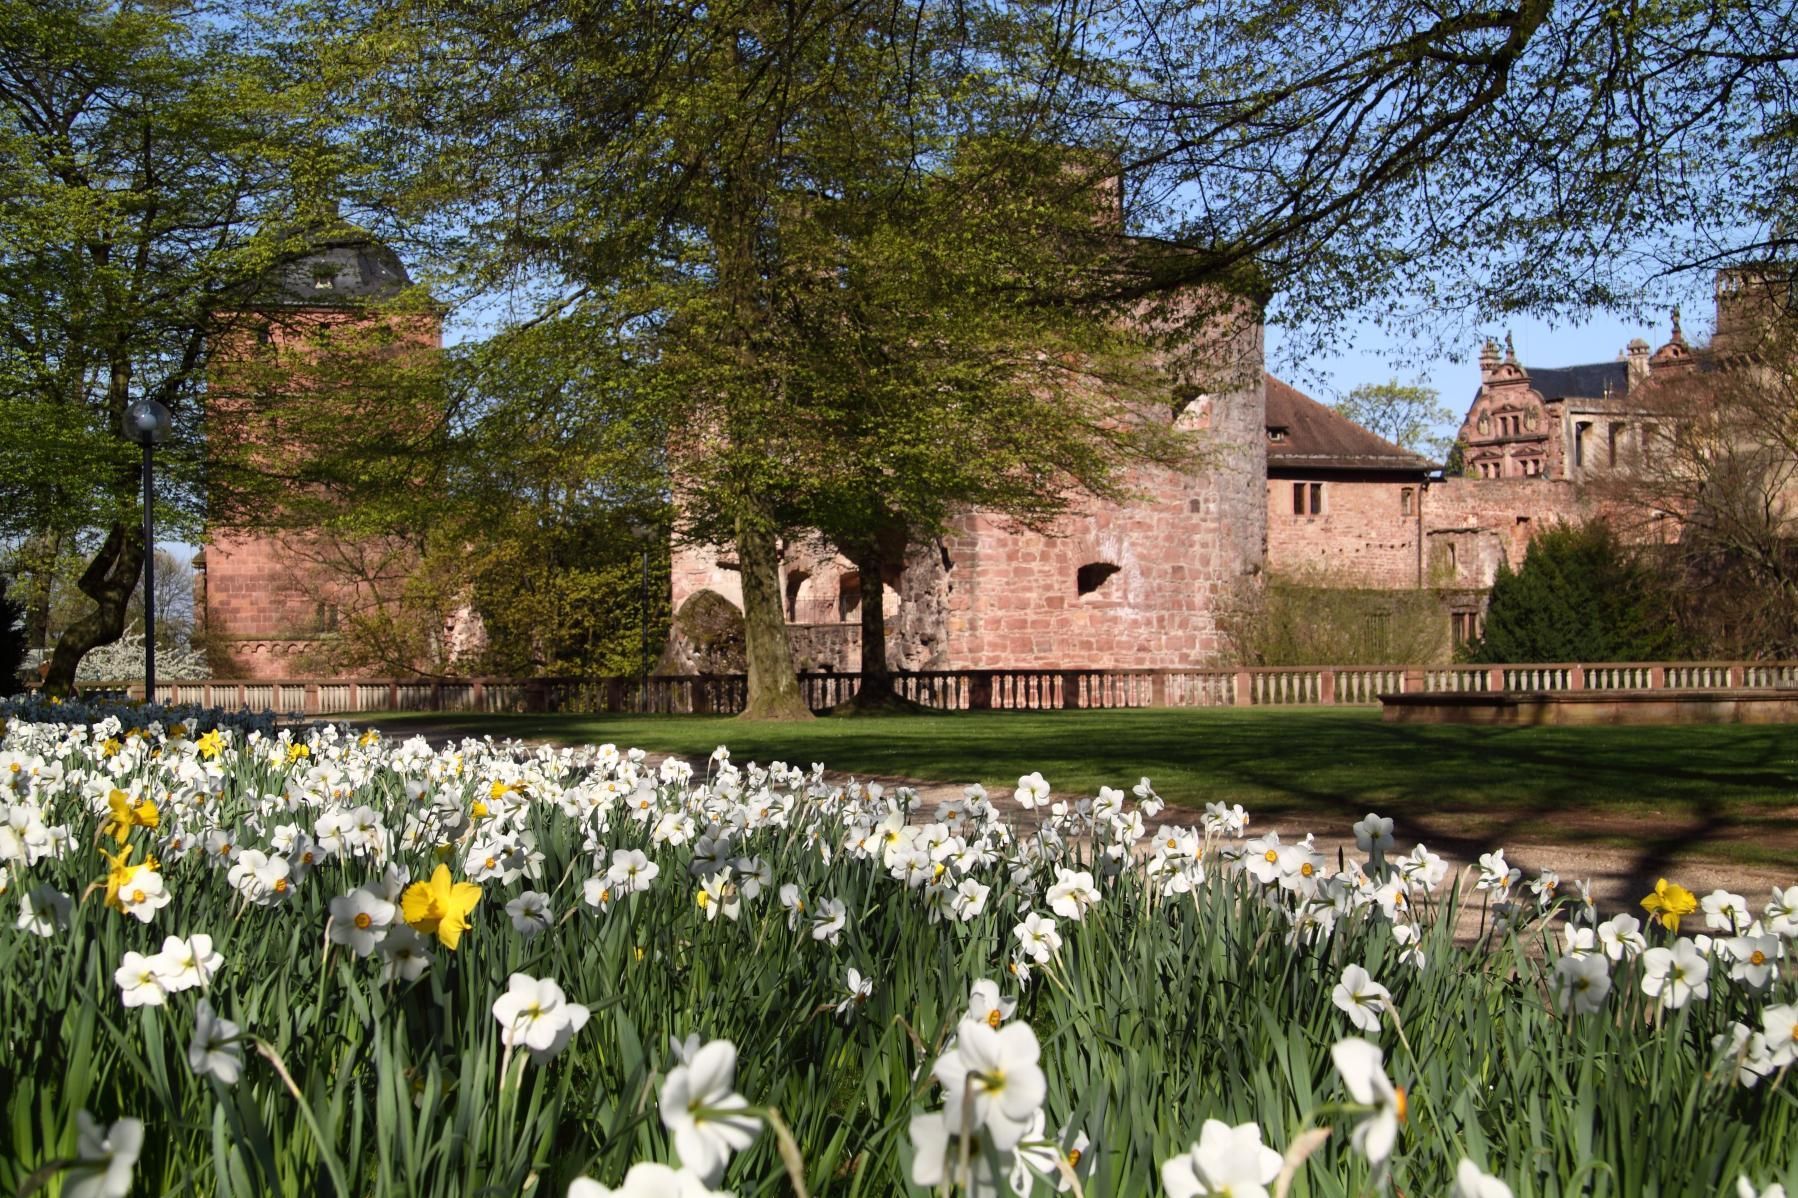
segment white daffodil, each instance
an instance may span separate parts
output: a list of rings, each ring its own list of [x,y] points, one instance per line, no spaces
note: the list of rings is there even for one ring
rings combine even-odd
[[[846,972],[847,995],[835,1005],[834,1012],[838,1017],[846,1017],[850,1015],[873,994],[873,980],[862,975],[858,969],[851,967]]]
[[[1340,981],[1332,993],[1332,1002],[1347,1015],[1354,1026],[1363,1031],[1378,1031],[1380,1024],[1380,1017],[1392,1002],[1390,992],[1382,985],[1374,981],[1365,969],[1356,963],[1345,967]]]
[[[1393,819],[1369,812],[1364,818],[1352,825],[1358,852],[1371,855],[1376,849],[1383,853],[1391,850],[1395,844],[1393,833]]]
[[[701,1047],[689,1061],[670,1069],[660,1094],[660,1114],[683,1164],[709,1184],[717,1183],[731,1155],[752,1143],[761,1128],[759,1117],[740,1113],[749,1103],[733,1090],[737,1050],[732,1042],[718,1039]]]
[[[1732,1021],[1727,1031],[1712,1038],[1712,1051],[1734,1069],[1738,1084],[1753,1089],[1758,1083],[1777,1069],[1768,1048],[1765,1033],[1754,1031],[1741,1021]]]
[[[1003,997],[996,982],[985,978],[976,980],[971,986],[969,1006],[961,1021],[979,1023],[996,1029],[1012,1016],[1017,1002]]]
[[[1502,849],[1480,855],[1478,862],[1478,874],[1475,886],[1476,890],[1489,892],[1501,899],[1521,877],[1521,871],[1508,865]]]
[[[1331,1047],[1331,1057],[1354,1102],[1374,1108],[1371,1115],[1356,1126],[1351,1135],[1351,1144],[1366,1157],[1376,1173],[1381,1173],[1394,1148],[1400,1124],[1406,1119],[1406,1097],[1403,1088],[1395,1088],[1383,1069],[1383,1050],[1365,1039],[1346,1039]]]
[[[127,951],[115,973],[115,980],[120,988],[124,1006],[128,1008],[142,1006],[161,1006],[166,1002],[167,994],[154,959],[133,951]]]
[[[1232,1127],[1214,1118],[1203,1123],[1199,1140],[1188,1151],[1161,1163],[1161,1177],[1168,1198],[1197,1198],[1204,1195],[1226,1198],[1267,1198],[1270,1185],[1276,1180],[1282,1165],[1282,1155],[1262,1143],[1259,1125],[1248,1123]]]
[[[118,889],[117,898],[126,913],[147,924],[153,920],[157,912],[172,900],[160,871],[148,868],[140,868],[133,872],[129,880]]]
[[[620,897],[648,889],[660,872],[659,866],[649,860],[641,850],[615,850],[607,875],[616,894]]]
[[[1014,794],[1015,801],[1027,811],[1034,811],[1050,798],[1051,788],[1040,772],[1033,772],[1019,778]]]
[[[975,1129],[965,1148],[959,1134],[960,1126],[951,1122],[943,1110],[913,1115],[909,1124],[909,1138],[912,1150],[911,1177],[914,1184],[932,1190],[947,1184],[959,1198],[1000,1198],[1008,1192],[1015,1161],[1014,1153],[998,1150],[980,1129]]]
[[[1787,938],[1798,938],[1798,884],[1788,888],[1772,888],[1770,901],[1764,909],[1764,915],[1768,932]]]
[[[518,972],[509,976],[507,992],[494,1001],[492,1013],[501,1026],[501,1042],[508,1047],[523,1046],[529,1050],[534,1060],[543,1062],[558,1054],[586,1023],[590,1013],[584,1005],[568,1002],[560,986],[552,979],[536,979]]]
[[[1633,958],[1645,950],[1647,946],[1645,938],[1642,934],[1640,921],[1631,914],[1621,913],[1611,919],[1599,924],[1596,930],[1598,942],[1609,959],[1618,962],[1626,957]]]
[[[1020,923],[1014,926],[1013,933],[1020,945],[1020,951],[1039,964],[1045,964],[1061,950],[1062,942],[1055,920],[1038,912],[1028,912]]]
[[[779,887],[777,894],[779,904],[786,913],[788,929],[795,930],[807,913],[807,903],[797,883],[785,883]]]
[[[842,901],[835,899],[826,899],[820,904],[819,913],[812,920],[811,936],[814,941],[827,941],[834,945],[838,943],[840,936],[846,925],[846,906]]]
[[[1569,923],[1563,929],[1566,955],[1575,957],[1591,955],[1599,952],[1599,948],[1596,929]]]
[[[550,907],[548,894],[527,890],[508,903],[505,908],[512,921],[515,930],[528,940],[549,929],[553,922],[553,913]]]
[[[414,981],[425,973],[432,962],[425,943],[415,930],[403,923],[390,929],[379,945],[383,958],[383,980]]]
[[[1085,913],[1100,901],[1100,894],[1094,884],[1093,876],[1090,871],[1077,871],[1057,866],[1057,882],[1049,888],[1044,898],[1055,914],[1079,922],[1083,921]]]
[[[1680,937],[1672,949],[1657,947],[1642,953],[1643,971],[1640,987],[1647,996],[1658,999],[1660,1006],[1670,1009],[1681,1008],[1692,998],[1704,999],[1708,997],[1709,962],[1690,939]]]
[[[20,896],[20,910],[16,924],[17,928],[41,937],[49,938],[68,928],[73,908],[73,899],[50,885],[38,884]]]
[[[1602,1008],[1611,986],[1607,960],[1602,954],[1593,953],[1581,956],[1563,956],[1555,962],[1552,983],[1557,1003],[1564,1010],[1571,1009],[1579,1013],[1593,1013]]]
[[[1764,1041],[1769,1059],[1775,1067],[1782,1068],[1798,1063],[1798,1005],[1792,1004],[1770,1005],[1762,1010],[1761,1015]]]
[[[989,887],[972,878],[965,878],[956,886],[951,902],[951,909],[964,922],[970,922],[984,911],[990,891]]]
[[[62,1192],[65,1198],[125,1198],[131,1188],[133,1170],[144,1143],[144,1124],[135,1118],[122,1118],[103,1130],[86,1110],[77,1112],[77,1161],[65,1174]]]
[[[1046,1095],[1046,1079],[1039,1065],[1040,1046],[1033,1030],[1025,1023],[1011,1023],[996,1030],[986,1023],[965,1021],[958,1026],[956,1045],[937,1059],[931,1072],[944,1089],[945,1116],[952,1127],[983,1127],[998,1149],[1008,1152],[1018,1144]]]
[[[1046,1179],[1061,1194],[1073,1189],[1074,1180],[1067,1175],[1071,1172],[1077,1177],[1090,1171],[1090,1138],[1083,1129],[1070,1136],[1068,1127],[1064,1126],[1057,1138],[1049,1139],[1046,1120],[1040,1109],[1026,1134],[1015,1150],[1010,1185],[1015,1195],[1029,1195],[1032,1191],[1032,1175]],[[1082,1161],[1087,1162],[1087,1169],[1082,1169]]]
[[[1700,903],[1707,928],[1732,934],[1739,934],[1746,931],[1751,921],[1744,896],[1718,888],[1703,898]]]
[[[609,1188],[589,1178],[577,1178],[568,1188],[566,1198],[733,1198],[731,1193],[711,1190],[700,1177],[688,1169],[673,1169],[660,1163],[643,1162],[632,1165],[618,1189]]]
[[[188,1048],[188,1061],[191,1071],[198,1076],[212,1076],[227,1086],[235,1084],[241,1075],[243,1061],[242,1046],[236,1042],[241,1030],[236,1024],[216,1016],[209,1001],[203,997],[197,1002],[195,1030]]]
[[[1469,1159],[1462,1157],[1457,1167],[1453,1198],[1512,1198],[1512,1192],[1508,1185],[1499,1178],[1485,1173]]]
[[[370,888],[360,887],[348,894],[333,898],[329,905],[331,921],[330,938],[332,942],[350,947],[357,958],[365,958],[371,955],[387,935],[397,914],[397,906]]]
[[[1783,949],[1783,939],[1773,934],[1756,934],[1752,928],[1748,934],[1731,938],[1722,942],[1723,951],[1730,961],[1730,978],[1755,990],[1765,990],[1777,974]]]
[[[171,993],[208,986],[224,964],[224,957],[214,949],[211,935],[200,933],[186,938],[171,936],[165,938],[162,951],[150,960],[165,991]]]

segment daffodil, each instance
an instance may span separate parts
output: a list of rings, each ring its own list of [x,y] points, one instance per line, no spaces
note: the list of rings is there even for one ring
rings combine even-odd
[[[441,943],[453,952],[457,949],[461,935],[470,925],[468,917],[481,898],[481,886],[470,882],[452,882],[448,866],[439,863],[429,881],[413,883],[402,896],[402,912],[406,923],[419,932],[436,935]]]
[[[749,1103],[733,1089],[737,1050],[731,1041],[719,1040],[704,1045],[687,1061],[670,1069],[661,1091],[659,1105],[662,1122],[671,1134],[682,1163],[710,1185],[719,1180],[731,1155],[749,1146],[759,1132],[762,1121],[756,1116],[742,1113]]]
[[[113,789],[108,796],[109,815],[102,827],[103,834],[109,836],[118,844],[124,844],[132,828],[138,826],[154,829],[159,826],[159,812],[153,801],[146,799],[136,801],[125,791]]]
[[[215,759],[222,753],[224,746],[222,735],[219,730],[215,728],[200,737],[195,743],[196,750],[199,755],[209,760]]]
[[[1641,900],[1641,907],[1669,931],[1677,933],[1681,918],[1698,910],[1698,900],[1692,892],[1662,877],[1657,882],[1653,893]]]

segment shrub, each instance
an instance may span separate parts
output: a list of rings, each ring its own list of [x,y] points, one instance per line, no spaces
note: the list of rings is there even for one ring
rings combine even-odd
[[[1468,646],[1467,660],[1486,663],[1564,661],[1649,661],[1678,656],[1683,648],[1673,613],[1673,596],[1651,565],[1621,544],[1606,523],[1592,521],[1578,525],[1561,525],[1543,531],[1530,542],[1522,566],[1514,572],[1502,562],[1492,588],[1482,637]]]

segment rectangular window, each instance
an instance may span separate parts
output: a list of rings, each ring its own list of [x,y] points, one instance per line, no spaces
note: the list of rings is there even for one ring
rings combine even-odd
[[[1323,483],[1311,483],[1310,488],[1310,513],[1315,516],[1323,514]]]
[[[1305,483],[1294,483],[1293,488],[1292,510],[1295,516],[1305,514],[1306,510],[1305,495]]]
[[[1414,498],[1413,488],[1402,488],[1400,493],[1401,505],[1401,515],[1406,516],[1412,515]]]

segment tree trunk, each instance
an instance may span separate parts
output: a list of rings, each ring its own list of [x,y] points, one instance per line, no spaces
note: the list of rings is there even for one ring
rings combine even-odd
[[[871,542],[855,548],[852,558],[857,568],[861,590],[860,621],[861,641],[860,684],[851,701],[853,707],[863,710],[895,706],[897,699],[886,651],[884,609],[884,558],[877,543]]]
[[[736,545],[743,598],[744,633],[748,692],[741,718],[748,720],[809,720],[813,717],[800,691],[788,639],[780,585],[778,548],[773,534],[758,524],[749,513],[738,516]]]
[[[127,604],[142,574],[144,547],[141,530],[114,522],[103,545],[78,582],[78,588],[95,602],[95,608],[72,623],[58,638],[44,683],[44,691],[50,695],[67,696],[73,691],[77,667],[82,657],[94,648],[117,641],[124,632]]]

